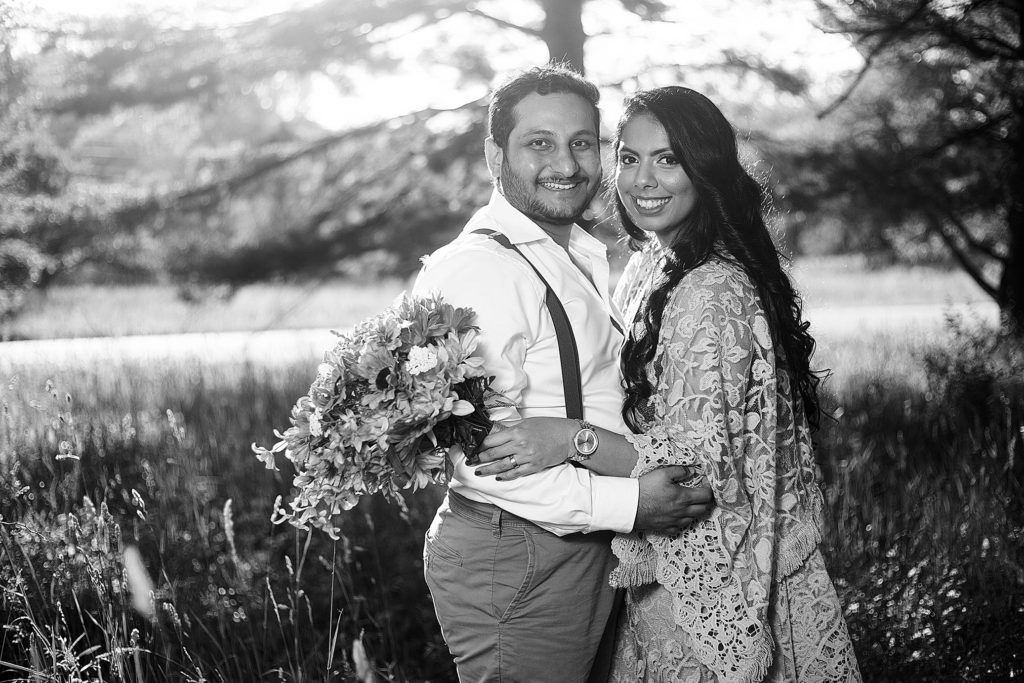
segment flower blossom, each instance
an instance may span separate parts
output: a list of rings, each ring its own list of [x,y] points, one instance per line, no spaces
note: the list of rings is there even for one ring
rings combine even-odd
[[[323,432],[323,429],[321,421],[321,413],[319,409],[310,414],[309,420],[309,432],[311,436],[316,437],[322,436]]]
[[[436,351],[430,347],[414,346],[410,348],[407,364],[407,370],[412,375],[416,375],[430,370],[436,367],[438,360],[438,356]]]

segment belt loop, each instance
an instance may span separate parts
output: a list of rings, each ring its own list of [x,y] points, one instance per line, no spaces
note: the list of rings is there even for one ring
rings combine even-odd
[[[496,538],[500,538],[501,534],[501,521],[502,509],[497,507],[496,506],[492,514],[491,524],[492,526],[492,535]]]

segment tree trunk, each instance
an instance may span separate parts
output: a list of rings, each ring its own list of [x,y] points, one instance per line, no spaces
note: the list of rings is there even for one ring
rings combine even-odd
[[[1001,310],[1004,324],[1019,336],[1024,337],[1024,136],[1019,133],[1015,146],[1014,167],[1012,171],[1009,204],[1007,215],[1007,257],[1000,280],[997,300]]]
[[[550,60],[567,63],[581,74],[585,74],[584,57],[584,45],[586,38],[582,24],[582,7],[585,0],[541,0],[541,5],[545,13],[545,21],[541,34],[548,48]]]
[[[1000,278],[998,300],[1004,325],[1017,336],[1024,338],[1024,132],[1021,128],[1024,123],[1024,109],[1017,98],[1015,109],[1015,121],[1013,125],[1013,165],[1010,176],[1007,219],[1007,258]],[[1018,11],[1018,69],[1024,61],[1024,20]]]

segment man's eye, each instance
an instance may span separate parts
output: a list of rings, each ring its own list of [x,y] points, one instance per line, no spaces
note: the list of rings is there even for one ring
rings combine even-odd
[[[528,147],[535,149],[546,149],[550,147],[550,143],[546,140],[542,139],[536,139],[538,140],[533,140],[528,143]]]
[[[576,140],[572,142],[573,149],[584,150],[591,149],[592,145],[591,141],[587,140]]]

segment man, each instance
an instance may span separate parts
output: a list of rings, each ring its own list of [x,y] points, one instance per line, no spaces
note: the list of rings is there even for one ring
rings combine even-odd
[[[586,420],[621,434],[628,432],[619,413],[623,400],[617,357],[623,337],[612,321],[619,316],[608,299],[608,264],[604,246],[575,225],[600,187],[598,89],[570,70],[545,66],[523,73],[496,89],[491,102],[485,154],[496,188],[489,203],[471,219],[460,236],[427,259],[414,287],[414,294],[441,293],[450,304],[474,309],[482,333],[479,351],[498,391],[514,406],[491,411],[495,420],[567,415],[554,323],[545,306],[545,286],[536,273],[541,273],[564,307],[578,347]],[[673,481],[689,473],[668,467],[637,479],[598,476],[566,464],[507,482],[477,475],[461,453],[452,453],[455,470],[448,494],[426,536],[425,574],[441,627],[463,681],[586,681],[615,598],[606,581],[614,562],[609,545],[612,532],[676,529],[708,511],[711,490],[682,488]],[[501,232],[521,253],[508,249],[478,230]]]

